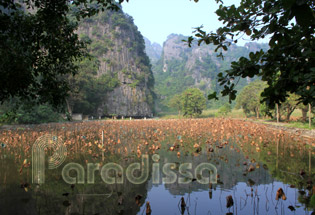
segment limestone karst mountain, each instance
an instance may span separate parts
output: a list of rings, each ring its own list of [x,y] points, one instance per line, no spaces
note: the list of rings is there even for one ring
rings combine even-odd
[[[151,42],[148,38],[144,37],[145,43],[145,47],[146,45],[145,51],[148,56],[149,57],[152,64],[156,63],[160,58],[162,53],[162,46],[160,44],[153,42],[152,44]]]
[[[252,43],[247,43],[243,46],[238,46],[234,45],[229,47],[228,51],[224,52],[224,59],[218,58],[213,45],[203,45],[199,46],[195,44],[190,48],[183,40],[187,39],[186,36],[175,34],[171,34],[164,43],[162,53],[160,59],[155,63],[153,63],[153,70],[155,81],[155,90],[157,97],[157,111],[166,110],[168,102],[175,94],[181,93],[186,89],[190,87],[196,87],[202,90],[206,95],[212,91],[219,91],[222,86],[217,85],[217,74],[228,69],[232,61],[235,61],[242,56],[247,56],[251,51],[268,50],[268,44]],[[239,89],[248,84],[252,79],[240,79],[238,86]],[[220,101],[215,103],[215,105],[220,105]],[[207,106],[211,105],[210,101]]]
[[[154,81],[149,58],[145,53],[145,47],[143,37],[133,22],[133,18],[121,11],[116,12],[112,11],[105,11],[93,17],[87,18],[80,22],[78,30],[78,34],[81,39],[91,42],[88,46],[89,53],[96,59],[97,65],[97,77],[105,76],[110,78],[110,83],[116,83],[102,97],[102,101],[98,105],[94,114],[101,116],[108,116],[112,115],[137,117],[152,116],[154,105],[154,97],[153,93]]]

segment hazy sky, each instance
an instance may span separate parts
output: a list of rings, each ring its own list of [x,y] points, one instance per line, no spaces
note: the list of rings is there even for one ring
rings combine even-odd
[[[123,10],[134,18],[134,21],[143,36],[147,37],[152,42],[156,42],[162,45],[168,36],[172,33],[182,34],[186,36],[192,36],[193,27],[198,27],[202,25],[207,32],[215,30],[222,25],[218,20],[218,18],[215,12],[218,6],[214,0],[201,0],[197,3],[192,0],[129,0],[129,3],[123,3]],[[232,0],[226,0],[223,2],[227,5],[232,3],[236,4],[240,1]],[[239,41],[241,45],[248,41]]]

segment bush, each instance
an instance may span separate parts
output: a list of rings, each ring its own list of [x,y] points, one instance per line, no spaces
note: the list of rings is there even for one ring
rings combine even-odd
[[[16,108],[15,109],[12,105],[12,109],[9,111],[5,111],[1,114],[0,118],[0,122],[7,123],[29,124],[37,124],[42,123],[55,122],[62,121],[62,117],[49,105],[45,104],[46,105],[38,105],[30,104],[24,103],[26,104],[20,104],[20,106]]]
[[[61,116],[53,110],[50,106],[46,105],[40,105],[27,109],[18,109],[15,121],[20,124],[35,124],[53,122],[57,122],[61,120],[62,120]]]
[[[232,110],[231,105],[229,103],[225,103],[224,105],[219,108],[219,114],[221,115],[225,115],[223,116],[229,115],[227,114],[232,112]]]

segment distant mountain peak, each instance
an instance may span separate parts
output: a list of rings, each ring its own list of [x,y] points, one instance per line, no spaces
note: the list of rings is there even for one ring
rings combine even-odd
[[[144,37],[145,43],[145,51],[148,56],[150,59],[152,63],[156,62],[160,59],[162,52],[162,46],[159,44],[155,42],[151,43],[151,42],[148,38]]]
[[[95,16],[87,18],[81,21],[77,32],[81,39],[91,41],[88,47],[89,53],[97,59],[97,76],[102,77],[109,77],[105,80],[110,79],[108,86],[103,86],[108,88],[115,83],[119,84],[102,96],[102,100],[96,111],[98,115],[109,116],[113,115],[120,116],[128,116],[135,117],[152,116],[154,109],[154,78],[152,73],[150,61],[148,57],[145,53],[145,46],[143,37],[134,23],[132,17],[120,11],[105,11]]]
[[[247,43],[243,46],[239,46],[234,44],[230,46],[228,50],[224,52],[224,60],[217,57],[218,53],[215,52],[216,46],[203,44],[198,46],[196,42],[190,47],[182,40],[187,40],[188,37],[180,34],[170,34],[167,38],[163,45],[163,49],[161,57],[157,62],[151,62],[153,65],[153,73],[155,77],[155,90],[157,97],[157,110],[166,111],[168,102],[175,94],[180,94],[186,89],[190,87],[198,88],[207,94],[211,91],[220,91],[222,87],[217,82],[217,77],[218,73],[228,70],[232,61],[237,61],[241,56],[248,57],[249,53],[258,51],[261,49],[266,50],[269,48],[267,44],[255,43],[253,42]],[[242,88],[244,86],[251,80],[245,78],[239,81],[238,87]]]

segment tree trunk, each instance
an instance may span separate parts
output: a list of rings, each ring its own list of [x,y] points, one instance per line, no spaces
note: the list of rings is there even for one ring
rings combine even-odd
[[[291,114],[290,109],[288,106],[287,108],[286,121],[289,122],[290,120],[290,116]]]
[[[256,116],[258,120],[260,116],[259,115],[259,107],[257,107],[256,110]]]
[[[279,123],[280,119],[279,106],[280,105],[276,104],[276,110],[277,114],[276,112],[277,118],[277,123]]]
[[[72,109],[68,100],[69,99],[65,99],[66,104],[67,108],[67,113],[66,114],[67,120],[71,121],[72,119]]]
[[[296,106],[292,106],[291,108],[289,107],[287,107],[287,112],[286,119],[289,123],[290,120],[290,117],[296,108]]]
[[[309,104],[309,128],[311,128],[311,104]]]
[[[69,103],[68,99],[64,100],[66,101],[67,109],[68,113],[72,116],[72,110]]]
[[[306,122],[307,118],[307,114],[308,108],[303,108],[301,109],[302,113],[302,121],[305,122]]]

